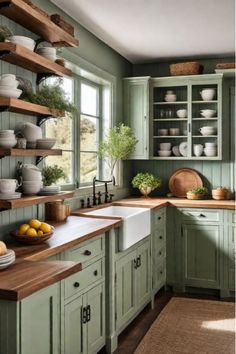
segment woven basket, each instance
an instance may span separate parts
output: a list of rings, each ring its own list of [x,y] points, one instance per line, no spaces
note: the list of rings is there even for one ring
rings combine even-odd
[[[197,62],[184,62],[186,63],[181,63],[171,64],[170,67],[170,73],[172,76],[191,75],[195,75],[202,74],[203,70],[203,65]]]

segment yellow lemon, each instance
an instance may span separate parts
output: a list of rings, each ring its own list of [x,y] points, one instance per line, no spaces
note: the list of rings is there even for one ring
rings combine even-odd
[[[37,236],[37,231],[33,228],[29,228],[26,233],[27,236]]]
[[[51,232],[52,228],[50,227],[52,226],[46,223],[41,223],[40,228],[41,231],[42,229],[43,233],[47,233]]]
[[[35,229],[39,229],[41,225],[41,222],[39,220],[35,219],[31,219],[29,222],[30,227],[34,228]]]
[[[30,227],[30,225],[28,224],[24,224],[20,225],[20,226],[17,232],[18,235],[25,235],[27,231]]]
[[[38,230],[37,233],[38,236],[43,236],[43,231],[42,230]]]
[[[5,255],[7,253],[7,249],[6,244],[2,241],[0,241],[0,256]]]

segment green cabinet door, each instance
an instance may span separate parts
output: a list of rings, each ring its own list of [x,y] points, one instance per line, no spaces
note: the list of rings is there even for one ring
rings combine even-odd
[[[235,244],[236,226],[234,225],[230,225],[229,228],[229,236],[228,234],[229,240],[229,250],[228,254],[229,268],[229,288],[231,291],[235,291]]]
[[[83,327],[86,326],[86,323],[83,323],[83,296],[80,296],[73,301],[69,303],[65,306],[65,311],[64,334],[64,354],[82,354],[86,353],[87,347],[86,338],[85,333],[87,332],[83,330]]]
[[[117,261],[115,265],[116,279],[116,294],[115,298],[116,326],[117,329],[121,328],[126,322],[128,322],[135,312],[135,278],[136,266],[135,261],[137,256],[136,250],[129,253]]]
[[[136,274],[136,306],[139,308],[149,300],[150,300],[151,284],[151,268],[150,264],[151,260],[150,253],[150,239],[149,239],[144,243],[138,247],[137,252],[138,266]]]
[[[183,224],[183,249],[184,275],[183,273],[184,281],[184,285],[219,289],[219,284],[220,240],[221,227],[218,225],[209,225],[187,224]]]
[[[21,301],[20,306],[20,325],[21,347],[20,353],[25,354],[60,354],[60,336],[59,338],[60,324],[59,289],[59,284],[58,283],[35,293]]]
[[[87,296],[87,306],[89,306],[90,317],[87,323],[87,345],[88,351],[87,349],[88,354],[96,353],[104,346],[105,342],[105,294],[104,283],[102,283],[88,291]]]
[[[132,159],[149,159],[149,77],[144,77],[142,78],[136,78],[124,79],[124,115],[125,123],[132,128],[135,135],[138,140],[134,153],[129,157]]]

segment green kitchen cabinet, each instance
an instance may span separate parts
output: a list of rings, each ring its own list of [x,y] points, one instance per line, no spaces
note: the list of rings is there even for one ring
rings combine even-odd
[[[224,218],[225,222],[224,223],[224,275],[223,279],[224,287],[223,286],[225,298],[226,297],[234,296],[235,288],[235,246],[236,224],[235,225],[236,218],[236,211],[224,211]]]
[[[86,353],[91,354],[96,353],[103,347],[105,340],[105,295],[104,282],[92,288],[86,293],[78,297],[65,305],[64,338],[65,338],[64,349],[64,354],[84,354]]]
[[[0,353],[5,354],[60,354],[60,283],[57,283],[41,290],[18,302],[12,301],[0,300],[0,320],[1,325],[0,336]]]
[[[151,259],[150,255],[151,253],[150,244],[150,240],[147,240],[147,241],[140,245],[137,249],[136,272],[136,308],[140,308],[146,303],[150,300],[151,280]]]
[[[123,80],[124,90],[124,94],[123,98],[124,102],[124,119],[126,124],[131,127],[135,135],[138,140],[134,153],[130,157],[130,159],[149,159],[149,87],[150,77],[144,77],[140,78],[136,78],[126,78]]]
[[[231,291],[235,291],[235,241],[236,227],[235,225],[231,225],[230,227],[229,225],[229,251],[228,255],[229,263],[229,290]]]
[[[182,224],[183,250],[183,280],[185,286],[189,286],[207,288],[216,289],[220,289],[220,242],[221,226],[217,225]]]

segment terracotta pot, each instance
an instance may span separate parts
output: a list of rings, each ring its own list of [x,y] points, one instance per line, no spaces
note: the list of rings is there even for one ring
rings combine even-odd
[[[52,202],[46,204],[45,214],[46,220],[54,221],[58,222],[65,221],[70,214],[71,210],[70,209],[70,205],[66,204],[62,204],[62,202]]]
[[[212,190],[212,198],[216,200],[222,200],[227,199],[228,194],[228,190],[223,188],[221,189]]]
[[[151,187],[144,187],[139,189],[140,191],[143,195],[143,196],[147,198],[150,193],[151,193],[152,189]]]

